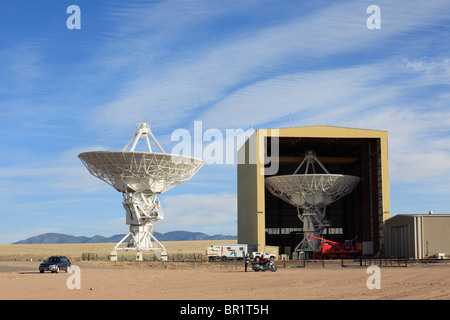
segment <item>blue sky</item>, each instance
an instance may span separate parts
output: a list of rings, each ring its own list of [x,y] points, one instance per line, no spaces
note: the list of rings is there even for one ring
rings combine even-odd
[[[106,236],[127,232],[121,194],[89,174],[77,156],[80,152],[96,150],[120,150],[132,135],[138,122],[146,120],[167,152],[177,143],[171,140],[171,133],[180,127],[192,131],[195,121],[202,121],[203,129],[253,129],[289,126],[289,111],[292,126],[329,125],[382,130],[388,130],[391,198],[391,213],[450,213],[450,3],[446,1],[357,0],[353,1],[246,0],[162,1],[50,0],[42,1],[21,0],[3,2],[0,14],[0,193],[0,243],[9,243],[47,232],[92,236],[98,234]],[[229,164],[204,165],[192,180],[166,192],[161,198],[166,217],[155,228],[160,232],[177,230],[200,231],[209,234],[236,234],[236,166]],[[369,5],[379,5],[381,16],[381,29],[369,30],[365,21],[371,16],[366,11]],[[71,4],[81,8],[81,29],[68,30],[66,20],[72,15],[65,12]]]

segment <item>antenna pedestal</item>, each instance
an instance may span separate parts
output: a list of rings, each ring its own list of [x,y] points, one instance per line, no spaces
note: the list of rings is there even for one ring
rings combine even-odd
[[[315,206],[311,207],[307,207],[303,210],[303,214],[297,206],[298,217],[303,224],[303,229],[304,237],[294,250],[294,252],[298,251],[309,252],[314,252],[320,249],[320,245],[317,240],[318,239],[308,237],[311,236],[320,237],[325,227],[331,226],[331,223],[327,220],[325,220],[325,207],[321,209]]]
[[[167,252],[164,246],[154,237],[153,232],[155,224],[148,224],[146,225],[130,226],[130,230],[127,234],[113,249],[110,256],[110,261],[117,261],[117,250],[133,250],[137,251],[136,256],[136,261],[143,261],[143,251],[153,251],[158,260],[163,261],[167,261]],[[127,246],[121,246],[127,238],[128,238]]]
[[[153,234],[157,222],[164,217],[156,194],[146,194],[142,192],[137,193],[131,192],[124,192],[123,195],[124,198],[123,205],[126,211],[126,223],[130,225],[130,230],[127,234],[114,248],[111,254],[111,258],[117,250],[137,250],[136,261],[142,261],[142,251],[153,251],[158,260],[167,260],[167,253],[165,248],[156,238]],[[128,239],[126,246],[122,246],[126,239]]]

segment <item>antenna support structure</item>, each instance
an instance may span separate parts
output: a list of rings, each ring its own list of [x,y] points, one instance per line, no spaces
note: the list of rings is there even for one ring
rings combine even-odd
[[[110,261],[117,261],[117,251],[122,250],[128,251],[132,250],[136,251],[136,261],[143,261],[143,251],[152,251],[158,260],[167,260],[167,252],[164,246],[153,234],[158,221],[164,219],[164,214],[158,196],[169,189],[190,179],[204,164],[204,160],[173,154],[166,154],[161,146],[151,131],[148,123],[144,121],[138,124],[136,132],[121,151],[96,151],[82,153],[78,156],[91,174],[112,186],[123,195],[123,206],[126,212],[126,223],[130,226],[129,231],[114,247],[110,255]],[[148,152],[137,152],[135,149],[140,139],[145,140],[148,148]],[[161,153],[152,152],[149,136],[160,152]]]

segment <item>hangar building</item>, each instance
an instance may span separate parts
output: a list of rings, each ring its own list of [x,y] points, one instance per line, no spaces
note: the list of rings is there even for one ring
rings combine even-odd
[[[246,243],[256,251],[274,251],[278,254],[290,254],[303,238],[302,223],[297,216],[296,208],[271,194],[265,186],[264,177],[275,175],[289,175],[294,173],[308,150],[314,150],[319,160],[327,167],[329,173],[358,176],[361,180],[351,193],[328,206],[326,210],[327,218],[332,224],[324,230],[323,236],[330,240],[342,242],[351,239],[368,243],[375,253],[382,249],[384,240],[384,223],[390,216],[387,131],[383,131],[327,126],[308,126],[273,129],[258,129],[251,135],[238,151],[237,179],[238,231],[238,243]]]

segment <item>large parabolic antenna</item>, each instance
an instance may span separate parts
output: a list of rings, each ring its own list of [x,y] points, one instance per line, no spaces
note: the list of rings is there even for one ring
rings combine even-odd
[[[99,151],[87,152],[79,154],[80,159],[92,175],[106,182],[123,194],[123,206],[126,211],[126,223],[131,226],[128,234],[115,246],[111,253],[111,260],[117,260],[116,250],[137,250],[136,260],[142,260],[142,251],[153,251],[159,260],[167,260],[167,253],[164,247],[153,235],[157,221],[164,217],[160,204],[157,199],[160,194],[192,178],[205,162],[197,158],[165,153],[163,149],[152,133],[149,125],[145,122],[141,122],[138,126],[137,131],[121,151]],[[135,148],[140,139],[145,139],[149,152],[136,152]],[[149,136],[153,140],[160,152],[152,152]],[[124,247],[124,241],[129,239]],[[130,151],[126,150],[130,145]]]
[[[314,151],[307,151],[304,159],[292,175],[286,175],[274,176],[265,178],[265,184],[269,191],[275,196],[287,202],[297,208],[298,217],[302,221],[304,235],[303,239],[293,251],[315,252],[320,249],[318,241],[313,238],[309,238],[310,234],[320,238],[325,227],[331,226],[330,222],[326,219],[325,211],[327,206],[348,194],[351,193],[360,180],[360,178],[355,176],[336,174],[331,174],[318,159]],[[324,173],[316,173],[316,163],[319,167],[319,170]],[[305,171],[301,171],[303,166],[305,166]]]

